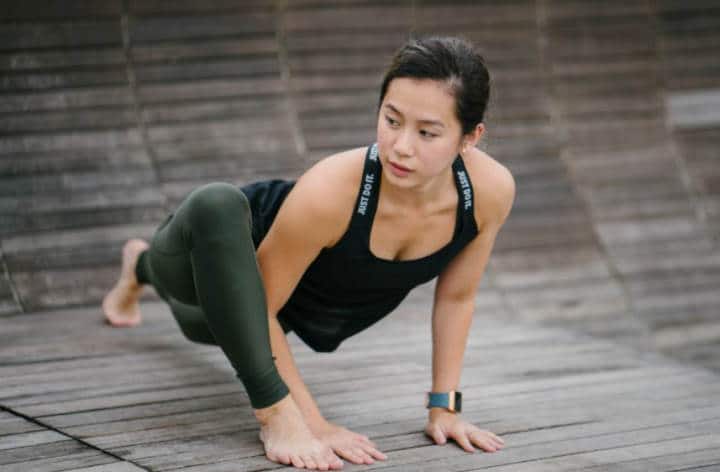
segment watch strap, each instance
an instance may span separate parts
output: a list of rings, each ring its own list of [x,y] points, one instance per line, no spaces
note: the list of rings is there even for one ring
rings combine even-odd
[[[452,412],[461,412],[462,406],[462,394],[458,391],[452,391],[448,392],[427,392],[427,402],[426,407],[428,408],[440,407]]]

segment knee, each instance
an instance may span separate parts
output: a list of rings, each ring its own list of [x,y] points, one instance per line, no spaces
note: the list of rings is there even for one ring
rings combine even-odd
[[[209,330],[206,325],[193,326],[189,326],[181,324],[179,326],[182,333],[189,341],[202,344],[218,345],[217,341]]]
[[[223,182],[213,182],[199,187],[193,191],[189,198],[189,214],[192,224],[203,226],[242,222],[251,223],[251,213],[249,201],[244,193],[237,186]]]

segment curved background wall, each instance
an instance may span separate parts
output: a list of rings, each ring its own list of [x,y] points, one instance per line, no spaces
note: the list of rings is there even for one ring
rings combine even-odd
[[[658,349],[720,370],[720,253],[718,249],[720,201],[720,62],[720,1],[519,1],[340,1],[118,0],[86,1],[8,0],[0,5],[0,314],[10,316],[50,308],[97,303],[116,279],[121,243],[133,235],[148,238],[168,211],[193,187],[215,179],[240,184],[268,177],[297,177],[307,166],[334,151],[367,144],[374,139],[374,112],[382,72],[395,48],[411,33],[463,34],[477,43],[486,56],[495,85],[484,148],[513,171],[519,189],[514,210],[498,240],[478,297],[478,311],[571,326],[591,333],[618,338],[644,349]]]

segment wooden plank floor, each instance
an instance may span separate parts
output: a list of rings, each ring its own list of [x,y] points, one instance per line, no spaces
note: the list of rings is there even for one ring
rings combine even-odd
[[[504,437],[507,446],[497,453],[466,453],[453,442],[437,447],[424,434],[423,392],[430,386],[430,343],[428,286],[423,286],[389,317],[344,343],[334,354],[315,354],[294,335],[288,336],[301,373],[327,419],[372,437],[389,460],[361,466],[345,462],[345,470],[378,469],[390,471],[631,471],[720,470],[720,376],[712,371],[569,330],[476,313],[466,353],[461,387],[465,396],[465,418]],[[218,347],[194,344],[184,339],[164,303],[143,302],[144,323],[135,329],[115,329],[103,324],[98,306],[3,317],[0,341],[0,468],[4,471],[108,470],[115,472],[142,470],[225,471],[254,471],[284,468],[265,459],[247,396]]]
[[[63,433],[43,426],[29,419],[5,410],[0,410],[0,468],[3,472],[53,470],[71,470],[89,472],[131,472],[143,469],[90,446]]]

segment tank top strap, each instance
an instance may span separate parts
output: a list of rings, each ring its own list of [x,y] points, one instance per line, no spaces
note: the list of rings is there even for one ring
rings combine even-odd
[[[472,183],[463,161],[462,157],[458,154],[452,165],[457,189],[459,197],[458,206],[458,216],[460,220],[462,231],[473,237],[477,231],[477,227],[474,215],[474,197]]]
[[[457,186],[459,194],[461,198],[459,203],[462,207],[463,213],[468,213],[472,214],[473,208],[473,196],[472,185],[467,171],[460,155],[458,155],[452,165]]]
[[[382,169],[378,159],[378,150],[377,143],[368,146],[365,158],[362,178],[360,183],[353,214],[351,218],[349,230],[345,236],[352,235],[347,242],[356,247],[360,250],[364,249],[365,238],[369,238],[370,230],[378,202],[380,175]]]

